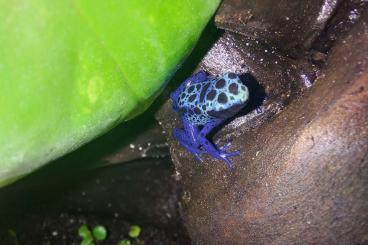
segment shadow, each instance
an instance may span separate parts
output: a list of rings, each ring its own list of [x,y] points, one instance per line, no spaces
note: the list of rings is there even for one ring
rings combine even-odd
[[[264,87],[261,86],[258,82],[254,76],[249,73],[245,73],[240,75],[240,78],[244,85],[248,87],[249,91],[249,99],[247,105],[235,116],[243,116],[250,112],[254,110],[258,110],[258,109],[263,103],[267,97]],[[258,113],[263,113],[259,111],[258,111]]]
[[[195,70],[204,57],[213,46],[216,41],[217,41],[225,31],[217,29],[212,19],[212,21],[208,23],[201,36],[199,39],[197,44],[192,51],[189,56],[185,61],[178,69],[173,77],[170,81],[167,87],[160,97],[165,99],[169,97],[169,94],[173,91],[187,78],[192,75]]]
[[[56,173],[60,174],[64,173],[66,174],[70,171],[78,171],[81,169],[87,169],[92,168],[101,163],[99,160],[105,156],[117,151],[119,148],[132,142],[143,132],[154,126],[156,122],[154,118],[152,110],[149,110],[144,113],[129,121],[120,124],[106,133],[100,136],[88,143],[82,146],[76,150],[46,165],[34,173],[36,175],[47,175],[52,173]]]

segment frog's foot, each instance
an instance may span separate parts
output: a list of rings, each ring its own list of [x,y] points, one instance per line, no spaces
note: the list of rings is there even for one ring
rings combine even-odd
[[[234,167],[232,163],[229,159],[229,157],[236,156],[240,154],[240,151],[238,150],[231,152],[221,151],[220,149],[218,156],[216,156],[216,158],[221,160],[225,161],[227,166],[231,168],[233,168]]]
[[[232,165],[231,163],[227,158],[227,157],[236,156],[240,154],[240,151],[236,151],[228,153],[227,150],[231,147],[232,143],[232,141],[231,141],[227,143],[223,146],[219,148],[219,154],[225,158],[226,158],[226,159],[220,158],[223,160],[231,167]]]
[[[219,149],[216,148],[209,140],[204,137],[203,137],[199,139],[199,140],[203,148],[205,149],[206,153],[217,159],[225,161],[226,165],[231,168],[233,168],[233,164],[232,163],[229,159],[229,157],[236,156],[240,154],[240,151],[228,152],[225,151],[230,147],[231,143],[227,143],[226,145]]]
[[[190,152],[201,162],[203,162],[202,158],[200,156],[201,153],[205,153],[204,152],[199,146],[200,145],[195,145],[194,142],[191,142],[188,137],[184,130],[178,129],[174,129],[173,132],[174,137],[178,140],[180,144]]]

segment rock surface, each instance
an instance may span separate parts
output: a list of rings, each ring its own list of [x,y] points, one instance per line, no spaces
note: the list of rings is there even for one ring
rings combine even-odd
[[[287,54],[300,57],[304,52],[310,48],[315,38],[320,34],[339,5],[343,1],[339,0],[304,0],[296,1],[280,0],[276,2],[272,0],[256,1],[258,0],[228,0],[223,2],[215,19],[217,26],[232,31],[263,41],[279,48]]]
[[[167,134],[177,177],[182,184],[181,213],[194,244],[280,244],[311,243],[334,244],[362,244],[368,242],[368,57],[368,11],[363,11],[351,27],[338,33],[339,39],[328,43],[332,49],[313,57],[322,57],[317,64],[307,58],[312,52],[296,60],[284,57],[279,50],[270,48],[253,38],[227,32],[218,40],[198,67],[214,74],[229,71],[240,73],[250,72],[254,80],[251,93],[267,95],[267,99],[251,103],[240,116],[231,121],[214,135],[213,140],[219,147],[232,139],[232,149],[239,149],[243,154],[232,159],[236,168],[231,170],[222,162],[206,156],[202,165],[174,140],[169,132],[175,127],[181,127],[178,118],[171,110],[170,100],[163,105],[157,116]],[[263,108],[262,113],[256,113],[255,106]]]

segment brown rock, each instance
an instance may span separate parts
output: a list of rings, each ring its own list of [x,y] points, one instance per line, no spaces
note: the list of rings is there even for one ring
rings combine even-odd
[[[215,19],[217,26],[224,29],[234,31],[280,48],[287,54],[299,57],[305,53],[303,51],[310,49],[312,43],[324,28],[336,10],[341,0],[301,0],[297,1],[281,0],[276,1],[272,0],[224,0]]]
[[[309,90],[298,84],[302,80],[292,81],[286,79],[284,85],[297,84],[288,91],[296,95],[286,102],[278,114],[266,110],[263,114],[257,115],[253,112],[236,119],[221,130],[214,138],[217,145],[229,138],[234,139],[231,149],[239,149],[243,154],[232,159],[236,167],[233,171],[227,168],[223,162],[205,156],[204,164],[200,163],[174,140],[170,137],[172,159],[184,190],[181,205],[182,217],[195,244],[310,244],[361,244],[368,243],[368,41],[368,15],[364,15],[343,39],[337,42],[327,57],[326,63],[320,72],[315,83]],[[157,115],[166,131],[171,132],[172,128],[179,126],[176,115],[171,112],[170,104],[166,103]],[[267,96],[277,89],[268,89],[259,65],[255,65],[253,75],[265,89]],[[268,103],[271,108],[279,102],[285,102],[281,95],[287,91],[288,86],[281,86],[280,92],[275,92]],[[293,67],[295,63],[287,61],[285,66],[271,68],[266,71],[276,73],[288,66]],[[269,115],[252,127],[250,123],[265,115]],[[244,71],[249,71],[253,63],[246,60]],[[304,66],[297,62],[295,70],[302,70]],[[210,65],[204,61],[201,66],[211,70]],[[215,64],[213,71],[219,70],[219,66]],[[269,75],[273,79],[278,76]]]

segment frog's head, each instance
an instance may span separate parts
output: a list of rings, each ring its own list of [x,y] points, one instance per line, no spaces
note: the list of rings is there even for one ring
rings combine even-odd
[[[239,112],[247,103],[249,99],[249,92],[248,88],[238,75],[231,73],[224,73],[221,77],[216,83],[213,89],[214,92],[209,93],[207,98],[210,99],[210,108],[211,108],[208,112],[209,115],[218,118],[224,119],[229,118],[233,116]]]

